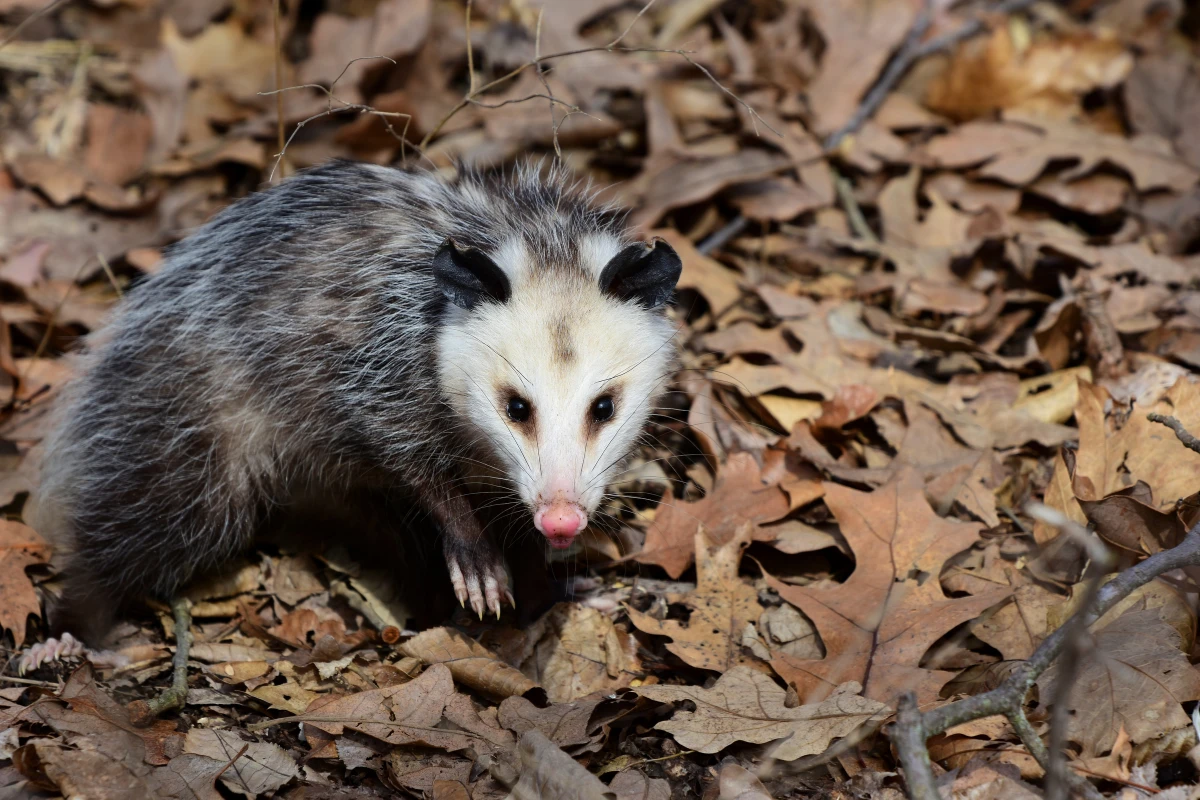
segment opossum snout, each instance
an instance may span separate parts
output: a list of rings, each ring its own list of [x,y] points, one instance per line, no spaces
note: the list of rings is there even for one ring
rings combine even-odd
[[[587,524],[586,514],[578,504],[559,499],[553,502],[539,506],[534,514],[534,525],[547,539],[552,547],[563,549],[570,546],[575,537]]]

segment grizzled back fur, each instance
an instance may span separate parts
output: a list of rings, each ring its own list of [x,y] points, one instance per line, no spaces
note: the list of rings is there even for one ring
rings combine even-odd
[[[438,339],[450,320],[463,317],[436,284],[429,265],[446,239],[494,255],[501,267],[552,282],[555,274],[587,275],[628,243],[619,214],[595,204],[560,172],[526,167],[509,176],[464,175],[448,181],[426,172],[334,161],[234,204],[168,252],[161,270],[132,291],[80,362],[79,374],[62,399],[59,424],[49,440],[32,523],[67,552],[68,590],[55,625],[94,638],[105,631],[119,602],[142,593],[168,597],[197,572],[214,567],[241,550],[280,509],[344,502],[362,487],[385,491],[413,483],[459,478],[472,463],[508,465],[492,445],[501,434],[462,416],[485,412],[457,403],[438,357],[481,357]],[[659,313],[636,334],[654,337],[631,351],[618,347],[606,357],[601,378],[650,358],[639,393],[646,407],[669,369],[671,327]],[[613,452],[630,448],[649,411],[643,410]],[[587,351],[588,342],[575,336],[571,346]]]

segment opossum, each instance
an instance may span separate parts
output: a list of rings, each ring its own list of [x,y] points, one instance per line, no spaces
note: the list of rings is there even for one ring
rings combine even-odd
[[[454,594],[481,615],[514,601],[501,553],[473,510],[468,481],[501,487],[527,507],[527,523],[553,547],[568,547],[597,511],[607,484],[630,454],[673,370],[675,327],[666,312],[683,266],[667,242],[632,240],[620,213],[571,180],[564,170],[530,164],[500,174],[463,171],[448,179],[426,170],[337,161],[314,168],[233,204],[167,252],[160,270],[133,289],[80,359],[79,375],[64,392],[60,422],[48,439],[32,524],[66,551],[63,597],[51,613],[52,628],[98,642],[125,601],[147,595],[169,600],[192,577],[236,557],[271,519],[289,509],[367,503],[399,493],[412,497],[437,523]]]

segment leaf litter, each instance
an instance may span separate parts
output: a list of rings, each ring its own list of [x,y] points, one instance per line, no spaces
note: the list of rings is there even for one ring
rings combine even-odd
[[[673,318],[680,327],[681,369],[641,451],[615,489],[587,551],[551,565],[557,593],[539,618],[485,622],[407,602],[396,589],[419,570],[276,543],[191,591],[194,642],[185,710],[140,730],[124,705],[165,685],[173,641],[170,614],[148,606],[118,625],[113,658],[41,665],[22,682],[0,683],[0,796],[134,797],[327,796],[717,798],[900,797],[895,761],[880,734],[901,691],[915,690],[926,708],[986,688],[1068,617],[1077,599],[1085,551],[1022,508],[1035,499],[1092,528],[1126,565],[1172,545],[1196,519],[1200,460],[1146,414],[1168,414],[1200,433],[1200,283],[1197,279],[1200,87],[1195,20],[1179,5],[1113,0],[996,13],[983,2],[632,3],[518,4],[383,0],[272,4],[150,2],[0,3],[0,393],[0,619],[10,678],[24,649],[45,636],[44,609],[60,589],[54,548],[26,525],[49,408],[71,371],[68,353],[183,233],[260,184],[336,156],[389,164],[421,152],[432,169],[499,168],[528,153],[561,158],[625,208],[643,233],[668,239],[685,262]],[[1167,575],[1097,622],[1072,682],[1068,754],[1105,796],[1133,797],[1141,786],[1187,796],[1192,707],[1198,699],[1193,575]],[[958,771],[946,788],[952,797],[1035,797],[1041,772],[1004,719],[964,724],[929,743],[935,761]],[[892,57],[967,27],[977,31],[923,57],[858,119]],[[1058,668],[1027,699],[1029,721],[1044,735]]]

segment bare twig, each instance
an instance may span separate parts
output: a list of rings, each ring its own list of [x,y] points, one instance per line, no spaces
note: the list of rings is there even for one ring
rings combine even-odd
[[[607,45],[579,48],[543,55],[535,50],[535,57],[504,74],[480,86],[476,86],[473,74],[473,56],[470,51],[469,34],[468,30],[468,57],[471,63],[472,77],[468,91],[432,128],[422,139],[419,147],[426,148],[452,118],[469,105],[475,104],[478,97],[524,73],[528,69],[533,68],[538,70],[540,79],[545,83],[544,76],[540,75],[542,65],[565,57],[599,52],[654,53],[678,55],[699,71],[717,88],[746,110],[751,119],[757,135],[759,123],[779,137],[779,132],[763,120],[756,110],[740,97],[726,87],[705,67],[696,62],[688,51],[679,49],[638,47],[632,48],[619,46],[635,24],[653,4],[654,0],[649,0],[638,13],[628,28]],[[563,121],[559,120],[555,128],[556,134]],[[547,95],[530,95],[526,100]],[[538,41],[540,45],[540,16]],[[569,111],[567,116],[579,112]],[[570,109],[575,107],[562,103]]]
[[[894,87],[917,62],[928,56],[948,49],[960,42],[984,31],[987,23],[981,15],[953,31],[922,44],[920,40],[927,32],[932,19],[931,9],[932,3],[927,0],[904,41],[879,78],[865,96],[852,117],[841,127],[826,138],[824,148],[827,152],[835,150],[846,137],[854,133],[874,115]],[[1033,4],[1034,0],[1005,0],[990,11],[996,15],[1012,14]]]
[[[928,751],[925,745],[928,734],[914,693],[908,692],[901,696],[898,703],[897,718],[890,735],[896,745],[903,770],[908,796],[913,800],[940,800]]]
[[[1189,449],[1200,454],[1200,439],[1188,432],[1183,426],[1177,418],[1152,412],[1147,415],[1147,420],[1162,424],[1169,428],[1174,432],[1181,443]]]
[[[249,743],[245,743],[240,749],[211,779],[211,782],[215,785],[216,781],[238,760],[248,751]]]
[[[742,215],[738,215],[725,225],[707,237],[697,246],[697,250],[703,254],[707,255],[714,251],[719,249],[742,232],[749,225],[749,220]]]
[[[138,727],[149,727],[160,714],[170,710],[181,708],[185,705],[187,693],[187,665],[192,642],[190,605],[187,599],[181,596],[172,599],[171,604],[174,620],[174,633],[176,648],[173,660],[172,684],[156,697],[149,701],[137,700],[129,704],[132,723]]]
[[[327,94],[327,107],[325,111],[312,115],[297,123],[296,127],[282,144],[268,177],[268,182],[272,181],[291,143],[307,123],[338,113],[353,111],[374,116],[380,119],[388,131],[401,145],[402,158],[405,146],[414,146],[423,157],[423,148],[408,142],[406,137],[412,115],[398,112],[385,112],[365,104],[347,103],[334,95],[334,88],[353,64],[359,61],[382,59],[396,65],[396,61],[386,56],[366,56],[353,59],[347,63],[328,88],[318,84],[301,84],[258,93],[263,96],[280,95],[285,92],[303,89],[316,89]],[[399,134],[390,122],[390,118],[405,119],[404,129]]]
[[[1069,779],[1065,751],[1069,721],[1069,702],[1075,676],[1083,659],[1088,643],[1088,622],[1083,614],[1075,613],[1064,626],[1066,643],[1061,654],[1052,705],[1052,714],[1050,728],[1050,742],[1047,753],[1045,795],[1050,800],[1066,800]],[[1081,544],[1089,556],[1084,592],[1079,605],[1082,610],[1093,606],[1102,578],[1114,564],[1115,559],[1096,537],[1064,514],[1039,503],[1032,503],[1026,510],[1032,517],[1055,527]]]
[[[282,56],[283,46],[281,32],[281,0],[274,0],[273,7],[273,29],[275,50],[274,55],[277,126],[277,138],[279,154],[279,163],[285,167],[282,171],[286,172],[286,167],[283,163],[285,148],[285,125],[283,93],[279,91],[282,87],[283,60]]]
[[[3,40],[0,40],[0,49],[1,49],[19,37],[22,32],[31,24],[42,17],[54,11],[60,6],[71,0],[52,0],[52,1],[20,22]]]
[[[851,230],[860,238],[869,243],[878,244],[879,240],[866,221],[861,208],[853,193],[853,188],[848,180],[835,168],[831,168],[836,192],[844,207]]]

